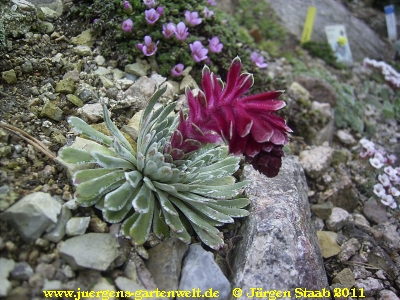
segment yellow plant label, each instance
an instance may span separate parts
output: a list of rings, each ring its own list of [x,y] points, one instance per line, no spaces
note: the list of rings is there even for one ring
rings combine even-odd
[[[312,6],[310,6],[309,5],[304,27],[301,40],[301,44],[310,41],[312,34],[313,26],[316,13],[316,7]]]

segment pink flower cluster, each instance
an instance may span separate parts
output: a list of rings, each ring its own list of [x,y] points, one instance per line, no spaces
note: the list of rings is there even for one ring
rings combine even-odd
[[[377,61],[374,59],[365,58],[363,61],[364,66],[371,66],[375,68],[380,69],[386,81],[388,81],[392,86],[396,88],[400,88],[400,73],[397,72],[393,67],[386,63],[382,61]]]
[[[400,196],[400,192],[395,186],[400,184],[400,167],[394,168],[393,169],[392,164],[397,160],[396,156],[392,155],[387,155],[383,149],[376,149],[375,144],[371,141],[367,139],[363,138],[359,141],[363,149],[360,155],[363,158],[369,158],[369,164],[376,169],[381,169],[383,166],[384,173],[379,175],[378,176],[379,183],[374,185],[374,193],[380,198],[382,203],[387,206],[393,209],[397,207],[397,200],[394,198]]]

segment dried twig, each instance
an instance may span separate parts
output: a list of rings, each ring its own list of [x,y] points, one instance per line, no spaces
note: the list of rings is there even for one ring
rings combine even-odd
[[[38,150],[40,151],[48,157],[53,160],[55,160],[56,156],[52,151],[51,151],[41,142],[24,131],[14,126],[5,123],[0,121],[0,127],[6,130],[11,133],[16,135],[23,139],[34,147]]]

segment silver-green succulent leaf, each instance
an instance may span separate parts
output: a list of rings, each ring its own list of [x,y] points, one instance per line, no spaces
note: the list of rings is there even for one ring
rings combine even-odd
[[[239,182],[231,175],[239,169],[239,158],[228,155],[228,147],[219,145],[208,144],[191,153],[184,153],[179,149],[171,149],[170,139],[179,122],[179,116],[173,113],[175,104],[153,109],[160,96],[165,92],[165,88],[156,91],[142,114],[136,148],[131,145],[129,141],[112,122],[104,104],[104,113],[105,123],[112,136],[108,136],[94,129],[79,118],[71,117],[68,122],[82,136],[91,140],[83,149],[77,149],[72,146],[62,148],[58,158],[69,164],[95,166],[95,168],[76,171],[71,179],[76,186],[75,199],[84,207],[94,205],[102,211],[104,220],[111,223],[123,222],[121,231],[139,245],[145,243],[151,231],[159,238],[173,236],[189,243],[193,229],[204,243],[214,249],[219,249],[223,244],[223,236],[215,226],[232,223],[234,218],[247,216],[248,212],[244,209],[249,203],[248,199],[240,196],[244,188],[249,182],[245,181]],[[194,145],[201,145],[196,140],[184,142]]]

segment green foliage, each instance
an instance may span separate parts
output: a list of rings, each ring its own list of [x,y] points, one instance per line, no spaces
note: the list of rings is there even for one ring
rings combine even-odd
[[[86,207],[94,205],[101,210],[106,221],[112,223],[123,222],[122,229],[125,235],[131,237],[137,245],[145,243],[151,231],[159,238],[174,236],[187,243],[191,240],[189,224],[202,241],[213,249],[219,249],[223,243],[222,235],[215,226],[234,222],[233,218],[247,216],[248,212],[242,208],[248,205],[249,199],[238,196],[249,181],[237,182],[232,175],[238,170],[240,158],[228,155],[227,146],[208,145],[195,152],[185,154],[183,158],[176,160],[164,152],[179,121],[179,117],[173,114],[175,102],[153,111],[154,106],[166,88],[156,92],[143,113],[141,118],[136,151],[111,121],[104,105],[105,123],[113,137],[108,137],[92,128],[79,118],[71,117],[68,122],[76,130],[93,141],[88,140],[84,147],[65,147],[60,151],[59,159],[65,163],[91,167],[95,164],[99,167],[76,171],[73,176],[73,182],[76,186],[75,198],[79,204]]]
[[[201,71],[205,62],[195,63],[191,55],[189,44],[199,39],[207,47],[210,38],[217,36],[224,47],[221,53],[208,53],[210,60],[209,66],[212,71],[220,73],[221,78],[226,76],[225,70],[229,69],[232,58],[236,56],[241,57],[244,66],[248,68],[246,71],[253,73],[265,90],[265,71],[260,70],[253,65],[250,59],[251,50],[242,45],[249,45],[254,49],[254,43],[247,31],[240,27],[235,18],[214,7],[210,7],[206,1],[187,0],[158,1],[158,5],[164,8],[164,15],[152,26],[146,23],[144,12],[147,8],[142,1],[130,1],[132,8],[132,13],[127,13],[123,8],[121,0],[83,0],[72,9],[72,14],[81,16],[91,25],[93,30],[104,40],[101,51],[104,56],[118,61],[121,66],[135,62],[136,58],[148,58],[137,48],[137,44],[144,43],[144,37],[147,35],[151,36],[153,41],[159,41],[157,52],[153,57],[158,65],[160,74],[164,76],[170,76],[171,69],[178,63],[193,67],[191,74],[198,81],[201,77]],[[189,37],[184,41],[179,41],[173,37],[167,40],[162,34],[162,25],[172,22],[176,24],[185,20],[184,14],[186,10],[198,12],[202,17],[202,11],[206,6],[215,13],[210,19],[203,18],[202,24],[189,28]],[[128,18],[133,20],[133,29],[131,33],[122,32],[121,23]],[[93,24],[94,18],[99,20]]]
[[[309,51],[309,52],[312,56],[320,58],[326,62],[327,64],[339,69],[342,69],[346,67],[346,66],[341,63],[338,63],[335,55],[329,44],[330,43],[325,42],[309,41],[301,45],[303,48]]]

